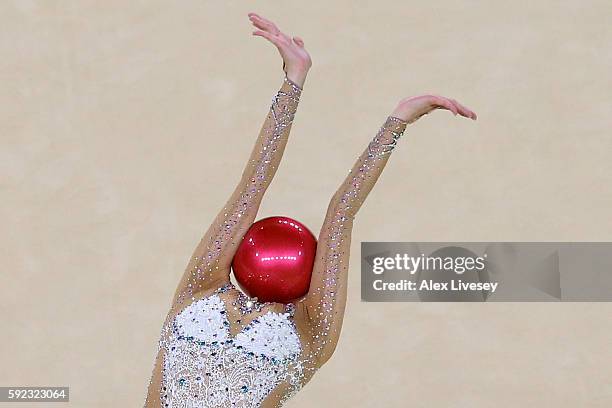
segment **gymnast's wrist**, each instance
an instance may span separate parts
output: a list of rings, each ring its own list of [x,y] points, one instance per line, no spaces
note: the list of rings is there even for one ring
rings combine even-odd
[[[409,122],[400,117],[399,117],[392,114],[388,116],[383,125],[383,129],[393,132],[403,132],[409,123]]]
[[[302,91],[302,87],[287,75],[284,75],[283,83],[280,89],[281,93],[293,99],[297,102],[301,95]]]
[[[300,90],[303,89],[305,81],[307,76],[308,70],[302,69],[287,69],[285,75],[287,79],[300,88]]]

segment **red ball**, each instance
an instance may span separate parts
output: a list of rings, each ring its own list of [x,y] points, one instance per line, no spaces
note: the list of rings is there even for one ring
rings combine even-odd
[[[276,216],[263,219],[254,223],[245,234],[237,250],[232,262],[232,267],[235,277],[243,291],[251,297],[257,297],[259,301],[287,303],[303,296],[308,292],[316,253],[317,242],[315,236],[302,223],[287,217]]]

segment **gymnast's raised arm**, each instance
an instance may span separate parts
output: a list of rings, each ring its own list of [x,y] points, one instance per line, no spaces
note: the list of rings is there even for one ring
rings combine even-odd
[[[241,238],[252,224],[257,214],[262,198],[272,179],[281,160],[297,108],[306,76],[311,64],[310,56],[305,50],[303,41],[298,37],[290,37],[283,33],[271,22],[251,12],[248,17],[256,28],[252,35],[264,37],[276,46],[283,59],[284,80],[273,100],[240,181],[228,201],[218,214],[195,250],[176,291],[175,300],[182,295],[190,295],[199,291],[218,287],[228,282],[231,262]]]
[[[430,95],[425,95],[402,100],[383,124],[373,139],[358,159],[347,177],[337,190],[329,204],[325,220],[320,232],[315,262],[309,292],[303,301],[303,307],[298,309],[304,311],[309,322],[312,354],[311,360],[319,366],[325,363],[331,356],[336,346],[342,325],[345,307],[351,235],[354,218],[379,177],[407,124],[436,109],[444,109],[468,118],[476,119],[476,114],[452,99]]]

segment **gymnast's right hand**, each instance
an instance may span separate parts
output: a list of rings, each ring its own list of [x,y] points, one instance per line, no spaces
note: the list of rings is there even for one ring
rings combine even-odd
[[[298,36],[291,37],[280,31],[278,27],[272,22],[254,13],[249,13],[248,15],[251,22],[258,29],[253,32],[253,35],[263,37],[276,46],[280,53],[284,63],[283,68],[288,78],[302,88],[303,86],[306,76],[312,64],[311,57],[305,49],[303,40]]]

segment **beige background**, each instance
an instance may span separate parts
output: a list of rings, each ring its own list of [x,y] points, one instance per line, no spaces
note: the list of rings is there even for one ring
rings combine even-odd
[[[251,38],[246,13],[252,9],[277,21],[283,29],[303,37],[314,61],[285,158],[259,214],[293,216],[318,231],[330,196],[399,98],[429,91],[455,97],[477,111],[480,120],[472,123],[438,111],[408,129],[382,178],[355,223],[348,309],[340,345],[334,357],[288,407],[608,407],[612,405],[611,304],[368,304],[359,302],[359,241],[492,240],[612,240],[611,81],[612,5],[611,1],[434,1],[359,2],[343,1],[262,2],[180,1],[0,1],[0,212],[2,217],[0,310],[2,315],[0,385],[70,385],[73,407],[141,407],[152,366],[159,331],[173,291],[194,246],[232,190],[282,76],[277,52],[260,38]]]

